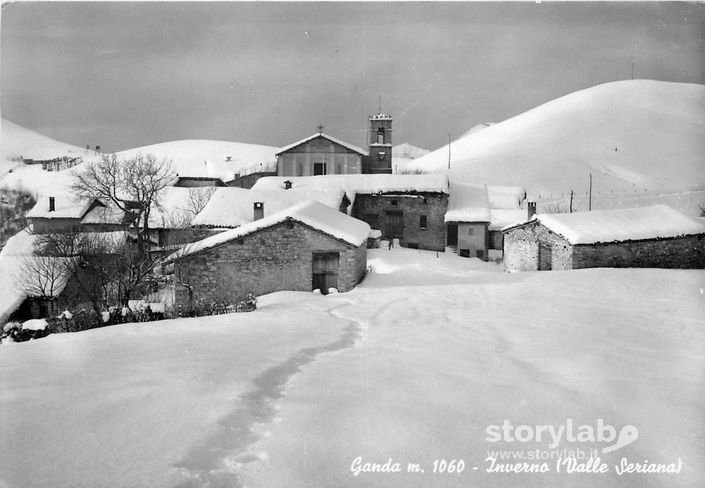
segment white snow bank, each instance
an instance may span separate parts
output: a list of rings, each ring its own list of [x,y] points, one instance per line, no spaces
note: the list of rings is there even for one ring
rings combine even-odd
[[[23,322],[22,327],[23,330],[44,330],[48,326],[48,322],[44,319],[31,319]]]
[[[537,220],[554,232],[564,237],[572,244],[589,244],[593,243],[661,238],[666,238],[705,233],[705,225],[670,207],[663,205],[656,205],[645,207],[615,210],[597,210],[589,212],[583,212],[563,214],[543,214],[536,216]]]

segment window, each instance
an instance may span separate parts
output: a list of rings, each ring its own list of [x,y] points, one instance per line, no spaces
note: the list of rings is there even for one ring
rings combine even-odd
[[[468,230],[468,235],[474,235],[475,233],[475,229],[473,227],[469,227]]]
[[[380,160],[384,160],[385,158],[386,153],[384,152],[379,152],[378,155],[378,159]]]
[[[398,200],[394,199],[391,200],[391,205],[393,206],[397,206],[398,204]]]
[[[327,174],[326,169],[326,163],[322,162],[317,162],[319,163],[314,163],[314,176],[317,175],[323,175]]]
[[[378,130],[377,135],[377,143],[380,144],[384,144],[384,139],[385,133],[384,128],[380,127]]]
[[[425,215],[420,215],[420,229],[426,229],[427,227],[427,216]]]

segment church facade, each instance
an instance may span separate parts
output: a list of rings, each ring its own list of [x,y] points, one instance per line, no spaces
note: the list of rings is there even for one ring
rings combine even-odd
[[[369,117],[368,151],[324,133],[320,125],[318,133],[284,147],[277,154],[277,176],[292,176],[290,177],[344,174],[392,174],[392,119],[391,115],[380,113]]]

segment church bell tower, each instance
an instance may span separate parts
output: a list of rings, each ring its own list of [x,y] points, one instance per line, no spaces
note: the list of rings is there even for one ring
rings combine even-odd
[[[369,150],[369,155],[363,159],[363,173],[368,174],[392,174],[392,116],[382,112],[380,103],[380,109],[378,114],[369,116],[369,132],[368,136]]]

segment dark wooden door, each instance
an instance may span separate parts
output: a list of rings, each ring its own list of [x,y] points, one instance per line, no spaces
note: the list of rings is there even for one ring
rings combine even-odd
[[[323,294],[327,294],[330,288],[338,288],[339,253],[330,252],[326,253],[313,253],[312,276],[312,289],[320,289]]]
[[[538,252],[538,270],[552,270],[552,249],[550,245],[542,243],[540,242]]]
[[[386,213],[386,224],[385,229],[386,237],[393,238],[403,238],[403,212],[399,211],[390,211]]]
[[[447,226],[447,246],[458,246],[458,225],[454,223],[449,223]]]

